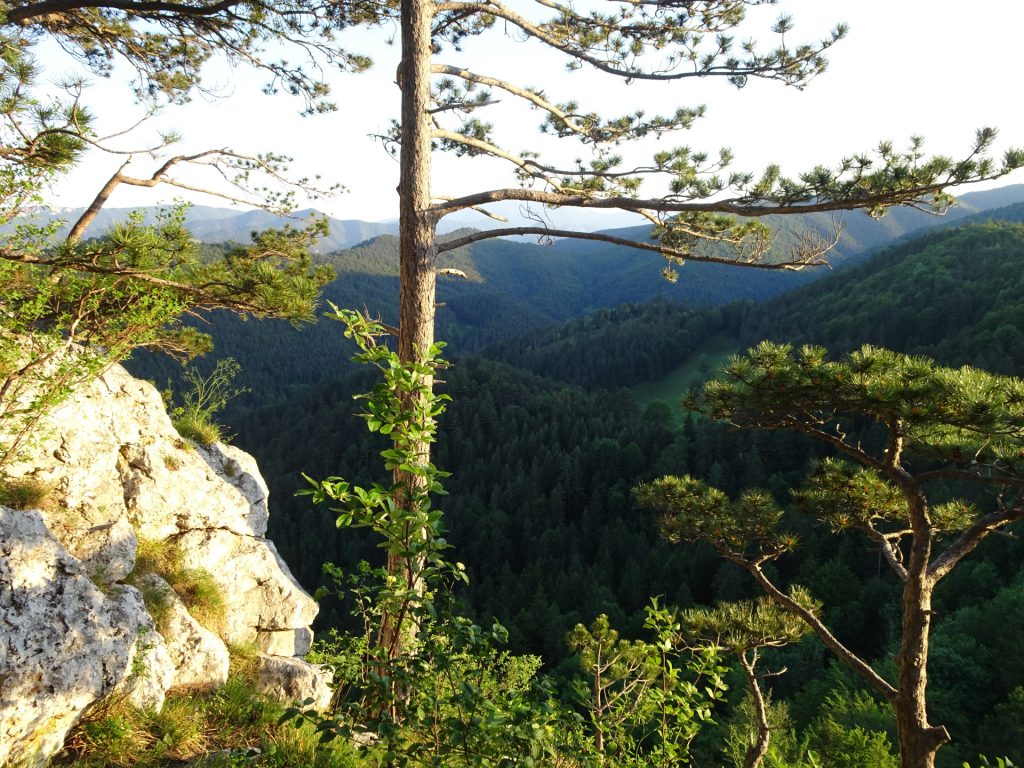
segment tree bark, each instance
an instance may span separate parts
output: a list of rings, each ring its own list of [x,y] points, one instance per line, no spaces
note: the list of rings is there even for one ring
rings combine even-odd
[[[430,211],[430,160],[431,146],[429,125],[431,34],[434,8],[432,0],[402,0],[402,61],[399,71],[399,86],[402,92],[399,199],[400,239],[400,305],[398,351],[400,359],[405,362],[420,361],[434,342],[436,266],[435,217]],[[392,657],[397,656],[415,635],[416,627],[403,611],[387,613],[382,622],[381,641]],[[422,562],[390,552],[387,565],[389,574],[400,577],[411,593],[422,592]],[[402,488],[400,502],[408,507],[417,491],[423,487],[423,479],[396,469],[394,476],[395,484]],[[415,448],[422,462],[430,461],[430,443],[423,443]],[[406,530],[406,537],[410,540],[425,533],[419,530]]]
[[[749,659],[744,651],[740,656],[740,662],[744,672],[754,708],[756,731],[755,742],[749,746],[744,756],[743,768],[759,768],[768,751],[770,739],[770,728],[766,703],[757,679],[754,660]]]
[[[900,768],[934,768],[937,750],[951,739],[945,727],[929,725],[926,708],[927,666],[934,580],[929,577],[928,568],[931,555],[931,541],[932,529],[927,502],[919,492],[908,494],[910,520],[913,531],[904,588],[902,618],[902,636],[898,662],[899,670],[898,691],[894,704],[899,744]]]

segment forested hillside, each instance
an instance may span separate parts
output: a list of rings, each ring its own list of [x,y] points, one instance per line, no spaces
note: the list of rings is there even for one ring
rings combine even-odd
[[[644,605],[653,594],[680,606],[754,596],[758,591],[739,570],[704,547],[672,547],[659,539],[652,514],[635,508],[629,489],[663,473],[691,473],[731,493],[762,485],[784,502],[820,449],[788,433],[735,432],[691,415],[677,426],[670,403],[637,404],[628,388],[694,364],[708,338],[732,339],[738,349],[764,338],[821,343],[840,351],[870,342],[931,356],[952,366],[968,362],[1011,374],[1024,371],[1019,329],[1024,328],[1024,225],[995,221],[930,232],[879,252],[869,260],[762,305],[747,302],[701,312],[663,300],[593,312],[566,325],[533,331],[488,347],[484,357],[455,353],[441,388],[454,399],[442,422],[436,462],[453,473],[443,505],[456,558],[466,563],[471,581],[462,595],[478,619],[496,617],[510,628],[512,650],[539,653],[553,666],[568,658],[567,631],[603,612],[628,633],[638,631]],[[980,752],[1024,758],[1018,727],[1024,667],[1003,663],[1005,640],[1024,632],[1024,547],[1015,536],[992,540],[940,587],[932,662],[933,708],[954,732],[957,746],[946,751],[945,766]],[[382,447],[364,436],[351,394],[368,389],[373,380],[362,375],[321,385],[286,405],[260,409],[233,421],[238,443],[258,457],[272,488],[271,534],[303,583],[312,588],[321,582],[320,563],[328,560],[350,569],[359,558],[378,558],[369,539],[334,530],[332,515],[291,494],[304,484],[299,474],[381,480],[375,453]],[[806,584],[823,603],[841,641],[884,666],[894,629],[896,584],[868,540],[804,525],[798,555],[780,564],[784,576]],[[779,658],[791,671],[774,684],[776,696],[788,700],[797,728],[810,727],[829,695],[859,687],[830,665],[817,642],[807,640]],[[878,709],[839,713],[850,727],[889,729]],[[323,613],[323,626],[342,620],[336,605]],[[488,268],[469,259],[457,263],[468,271]]]
[[[1024,305],[1024,275],[1019,264],[1024,216],[1024,205],[1015,205],[975,217],[961,227],[941,227],[880,251],[863,264],[851,265],[799,289],[762,303],[742,302],[699,313],[658,301],[595,312],[568,325],[541,329],[487,348],[483,354],[561,381],[589,387],[631,387],[691,366],[706,340],[720,333],[739,351],[763,339],[821,344],[840,354],[868,343],[926,355],[949,365],[968,364],[998,372],[1013,373],[1024,370]]]
[[[1024,205],[999,212],[1007,220],[940,230],[886,250],[867,263],[803,289],[797,296],[784,297],[747,312],[739,340],[744,346],[765,338],[817,343],[844,352],[866,343],[924,354],[949,365],[968,364],[1002,373],[1020,373],[1024,368],[1024,275],[1021,265],[1024,225],[1012,221],[1024,221]]]
[[[550,245],[494,239],[446,253],[441,266],[465,271],[467,278],[443,277],[439,283],[438,335],[458,354],[474,352],[489,344],[503,342],[521,345],[523,335],[626,303],[642,302],[658,297],[691,309],[724,305],[739,300],[762,301],[829,274],[823,267],[797,273],[736,268],[706,263],[688,263],[674,285],[661,278],[662,257],[605,243],[563,240]],[[290,399],[305,388],[346,375],[352,368],[346,354],[339,354],[338,327],[332,322],[295,327],[284,321],[247,321],[227,313],[191,321],[214,338],[216,357],[234,357],[243,365],[239,383],[252,391],[232,404],[232,413]],[[325,288],[323,300],[339,306],[364,308],[391,324],[397,323],[398,269],[397,237],[381,234],[351,248],[319,257],[334,268],[338,277]],[[1024,186],[1007,187],[997,198],[988,193],[970,193],[942,219],[912,210],[894,210],[878,221],[858,212],[846,216],[843,237],[831,260],[837,267],[858,261],[867,250],[922,226],[934,226],[970,214],[983,204],[1021,198]],[[136,375],[164,384],[180,382],[181,367],[173,361],[141,352],[127,365]],[[826,236],[834,225],[832,217],[816,214],[780,222],[780,249],[808,232]],[[214,355],[198,361],[200,370],[212,370]],[[223,252],[222,246],[208,245],[210,252]]]
[[[711,264],[689,264],[680,282],[674,285],[661,278],[662,260],[658,255],[614,247],[585,252],[496,239],[453,251],[442,262],[444,267],[461,270],[467,277],[442,277],[439,283],[438,335],[458,353],[473,352],[488,344],[506,340],[626,301],[640,301],[660,296],[685,306],[713,306],[740,298],[767,298],[812,278],[812,274],[738,269]],[[224,312],[196,323],[201,330],[212,334],[219,357],[233,357],[242,363],[241,383],[253,391],[234,406],[243,409],[288,399],[301,388],[342,376],[352,370],[347,353],[341,353],[337,323],[321,322],[297,328],[285,322],[244,320]],[[324,289],[324,300],[340,306],[364,308],[387,323],[396,324],[398,293],[397,238],[385,235],[321,259],[335,269],[338,277]],[[180,366],[171,361],[140,353],[128,366],[135,374],[161,383],[179,378]],[[200,367],[212,368],[211,360],[200,361]]]

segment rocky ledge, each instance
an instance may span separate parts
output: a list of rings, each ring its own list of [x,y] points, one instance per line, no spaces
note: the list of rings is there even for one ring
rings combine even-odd
[[[258,653],[264,690],[283,698],[329,701],[328,674],[301,659],[312,642],[311,624],[318,607],[303,590],[266,536],[268,490],[252,457],[229,445],[195,446],[176,434],[156,389],[115,366],[52,413],[23,457],[7,469],[9,478],[29,479],[48,490],[41,510],[0,510],[0,765],[43,765],[87,709],[111,695],[126,695],[139,706],[159,708],[168,689],[220,685],[227,677],[230,646]],[[204,615],[190,607],[176,578],[214,584],[216,608]]]

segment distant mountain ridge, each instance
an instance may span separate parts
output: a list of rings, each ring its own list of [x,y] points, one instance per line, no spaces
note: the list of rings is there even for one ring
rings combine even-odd
[[[276,215],[260,209],[246,210],[193,204],[186,213],[185,223],[196,239],[210,243],[233,242],[249,242],[251,233],[287,225],[300,226],[312,217],[324,215],[312,209],[297,210],[288,216]],[[330,234],[322,239],[315,250],[321,253],[336,251],[385,233],[398,233],[397,221],[370,222],[359,220],[346,220],[327,217],[330,227]],[[101,210],[87,232],[87,236],[98,236],[107,232],[117,223],[126,219],[129,213],[136,210],[144,210],[145,220],[152,221],[160,207],[139,208],[106,208]],[[46,223],[56,219],[63,219],[65,223],[59,234],[65,234],[85,209],[72,209],[40,210],[31,218],[38,223]]]
[[[598,242],[561,240],[550,246],[496,238],[443,254],[440,266],[461,269],[469,279],[441,278],[438,289],[437,337],[450,343],[449,354],[465,354],[606,308],[662,298],[690,309],[719,306],[738,300],[765,301],[830,274],[828,270],[817,269],[798,272],[754,269],[695,262],[685,264],[675,285],[661,278],[662,259],[656,254]],[[350,371],[349,352],[342,351],[339,327],[324,321],[297,330],[283,321],[246,322],[224,313],[217,313],[199,326],[213,335],[217,356],[231,356],[244,363],[241,384],[253,391],[235,403],[241,410],[290,398],[299,391]],[[336,269],[337,279],[325,287],[324,298],[339,306],[364,308],[392,324],[397,323],[398,287],[398,243],[396,235],[382,233],[353,247],[321,256]],[[847,227],[848,239],[833,256],[837,266],[855,265],[915,224],[957,222],[952,219],[936,219],[920,212],[896,211],[878,223],[858,213]],[[137,375],[164,383],[181,375],[178,364],[139,353],[127,366]],[[982,212],[978,217],[1013,216],[1014,207]],[[965,221],[970,212],[966,205],[955,213]],[[822,226],[821,221],[808,218],[803,226]],[[1024,184],[1015,191],[1024,198]]]
[[[248,210],[193,204],[186,213],[186,223],[196,238],[204,242],[248,242],[251,233],[288,224],[300,224],[311,217],[325,215],[310,208],[294,212],[289,216],[280,216],[258,209]],[[895,208],[880,220],[873,220],[864,213],[853,212],[844,217],[843,251],[852,251],[875,247],[907,232],[927,226],[935,219],[922,211]],[[331,233],[321,241],[316,249],[317,253],[328,253],[357,245],[378,236],[398,233],[398,219],[374,221],[328,217]],[[1024,201],[1024,183],[983,191],[966,193],[958,198],[959,204],[945,215],[951,220],[989,209]],[[616,226],[614,232],[646,237],[645,227],[621,227],[622,216],[596,216],[591,220],[576,214],[563,225],[589,231],[606,230],[609,224]],[[92,237],[106,232],[117,222],[125,219],[131,210],[144,210],[149,220],[157,212],[156,206],[141,209],[127,208],[102,209],[88,232]],[[506,225],[474,214],[453,216],[442,221],[441,233],[467,226],[483,229]],[[68,228],[82,214],[83,208],[40,210],[35,219],[42,222],[65,219]],[[812,228],[822,232],[830,230],[833,218],[826,214],[811,214],[801,219],[814,222]],[[778,245],[783,249],[793,239],[782,236]],[[516,214],[512,211],[505,211],[512,219]],[[588,243],[578,247],[593,247],[595,243]],[[572,249],[572,245],[560,245]]]
[[[912,234],[814,282],[762,303],[738,303],[710,311],[654,300],[598,311],[564,325],[552,325],[487,347],[480,354],[553,380],[590,388],[629,387],[663,378],[678,380],[672,369],[690,364],[693,355],[721,348],[738,352],[767,338],[779,342],[821,344],[838,356],[867,343],[928,356],[949,367],[969,364],[1000,373],[1020,375],[1024,363],[1024,202],[965,217],[953,224]]]

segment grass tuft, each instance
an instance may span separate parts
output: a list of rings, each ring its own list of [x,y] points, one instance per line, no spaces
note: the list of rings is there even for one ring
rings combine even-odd
[[[211,415],[200,412],[185,412],[172,418],[172,423],[181,436],[201,445],[209,445],[222,441],[222,428],[212,420]]]
[[[40,480],[30,477],[0,479],[0,505],[19,510],[39,509],[45,507],[49,498],[52,489],[50,485]]]
[[[170,693],[161,713],[133,709],[123,700],[93,709],[76,727],[67,740],[64,751],[51,762],[52,766],[73,766],[77,768],[124,768],[131,766],[150,768],[186,763],[197,768],[236,768],[243,765],[255,768],[357,768],[361,765],[351,747],[342,741],[322,746],[313,728],[279,724],[284,707],[257,691],[250,680],[233,675],[222,687],[211,691]]]
[[[150,582],[130,578],[130,582],[140,591],[148,614],[153,619],[156,630],[162,635],[166,635],[170,619],[172,604],[171,596],[161,585],[155,585]]]
[[[229,676],[251,683],[255,683],[259,668],[259,648],[255,640],[242,644],[229,643],[227,647],[229,652]]]
[[[136,565],[129,579],[133,584],[141,589],[146,606],[160,631],[161,622],[166,623],[171,606],[167,595],[157,588],[139,585],[137,577],[149,573],[155,573],[163,578],[177,595],[195,620],[204,627],[219,635],[224,631],[226,615],[225,602],[220,588],[212,575],[204,569],[186,567],[183,563],[183,553],[172,539],[157,540],[140,538],[136,558]]]

